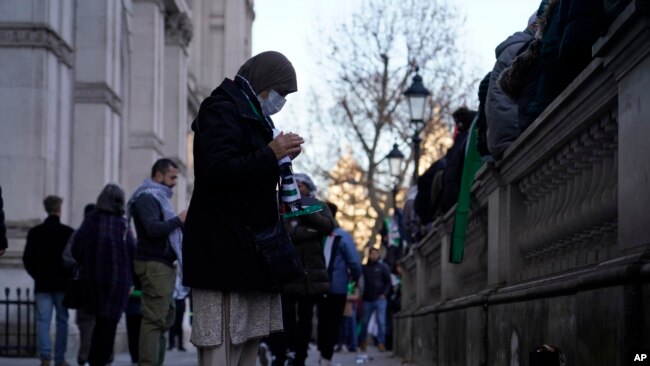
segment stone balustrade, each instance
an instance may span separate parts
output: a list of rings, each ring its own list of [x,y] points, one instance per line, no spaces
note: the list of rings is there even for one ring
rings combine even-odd
[[[528,352],[539,344],[553,344],[563,349],[568,364],[589,365],[624,365],[632,349],[650,347],[650,200],[650,1],[634,0],[593,46],[593,61],[507,150],[502,161],[479,169],[472,190],[472,201],[463,263],[451,264],[448,260],[454,212],[449,212],[434,222],[431,232],[420,242],[412,246],[402,262],[403,274],[402,311],[394,317],[395,353],[423,365],[490,365],[527,364]]]

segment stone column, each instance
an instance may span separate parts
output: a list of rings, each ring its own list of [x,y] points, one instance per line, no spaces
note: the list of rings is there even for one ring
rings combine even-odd
[[[179,210],[187,207],[187,135],[189,127],[187,123],[188,117],[188,57],[187,48],[192,37],[192,23],[187,13],[174,13],[166,15],[165,22],[165,69],[164,92],[164,123],[163,152],[165,156],[172,159],[178,164],[180,174],[173,201],[175,205]]]
[[[46,195],[55,194],[64,198],[62,221],[69,222],[71,187],[70,183],[71,147],[72,84],[74,57],[73,50],[74,2],[61,0],[48,2],[36,1],[0,1],[0,86],[0,109],[2,116],[0,127],[0,184],[3,188],[4,208],[9,231],[10,244],[8,256],[4,258],[4,264],[15,255],[17,259],[22,252],[26,230],[46,217],[41,202]]]
[[[123,125],[122,70],[126,65],[121,64],[124,60],[122,42],[126,42],[127,35],[123,26],[123,19],[125,12],[120,1],[112,0],[86,0],[76,2],[77,27],[76,32],[75,113],[74,123],[73,186],[74,196],[72,202],[74,209],[73,222],[78,225],[83,219],[83,209],[86,204],[95,202],[98,195],[104,185],[110,182],[121,183],[120,164]]]
[[[128,145],[126,162],[127,166],[126,189],[128,196],[140,184],[142,180],[150,176],[150,168],[156,160],[164,155],[162,147],[164,134],[163,111],[164,65],[164,20],[163,5],[161,1],[149,0],[133,0],[132,45],[130,79],[130,116]]]

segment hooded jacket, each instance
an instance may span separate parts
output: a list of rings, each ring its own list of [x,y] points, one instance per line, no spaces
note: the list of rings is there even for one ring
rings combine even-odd
[[[520,132],[518,113],[518,104],[512,99],[501,91],[497,81],[502,72],[508,67],[519,52],[527,46],[527,44],[533,40],[533,33],[529,28],[524,31],[516,33],[510,36],[496,48],[496,54],[497,60],[491,74],[486,101],[485,110],[487,121],[487,137],[488,149],[491,155],[496,159],[500,158],[509,145],[519,136]]]
[[[323,251],[323,239],[331,233],[336,228],[336,223],[329,208],[314,198],[310,197],[303,197],[301,202],[305,205],[312,206],[320,203],[323,207],[322,211],[308,215],[301,216],[286,221],[287,230],[290,236],[299,258],[306,272],[306,276],[298,279],[284,286],[283,293],[297,295],[306,295],[327,293],[330,288],[330,280]]]

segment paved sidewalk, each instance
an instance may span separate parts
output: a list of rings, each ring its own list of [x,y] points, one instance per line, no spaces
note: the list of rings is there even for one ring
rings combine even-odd
[[[415,365],[402,362],[401,358],[393,356],[390,352],[379,353],[374,347],[369,347],[367,352],[360,352],[356,353],[346,352],[335,353],[332,362],[332,366],[350,366],[354,365],[381,366],[415,366]],[[197,366],[197,358],[195,349],[189,347],[187,352],[169,351],[166,354],[165,365],[176,366]],[[35,358],[4,358],[0,357],[0,365],[5,366],[39,366],[39,361]],[[131,366],[130,358],[128,353],[119,353],[116,356],[112,366]],[[313,345],[310,349],[309,357],[305,366],[317,366],[319,358],[318,352]],[[68,361],[71,362],[75,359],[69,358]],[[76,366],[72,362],[71,366]]]

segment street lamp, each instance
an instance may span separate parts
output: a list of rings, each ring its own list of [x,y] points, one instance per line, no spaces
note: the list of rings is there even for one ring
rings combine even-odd
[[[425,111],[427,103],[427,100],[431,93],[424,86],[422,82],[422,78],[419,74],[419,68],[415,67],[416,74],[412,79],[412,83],[408,89],[403,94],[406,96],[408,103],[410,115],[410,121],[414,127],[413,143],[414,153],[414,160],[415,164],[413,176],[413,182],[416,183],[418,178],[420,151],[420,144],[421,140],[419,135],[425,124]]]
[[[391,151],[386,155],[385,159],[388,160],[391,175],[393,176],[395,181],[394,186],[392,191],[393,199],[393,206],[396,210],[396,196],[398,188],[398,178],[401,172],[401,166],[404,156],[402,152],[398,149],[396,142]]]

